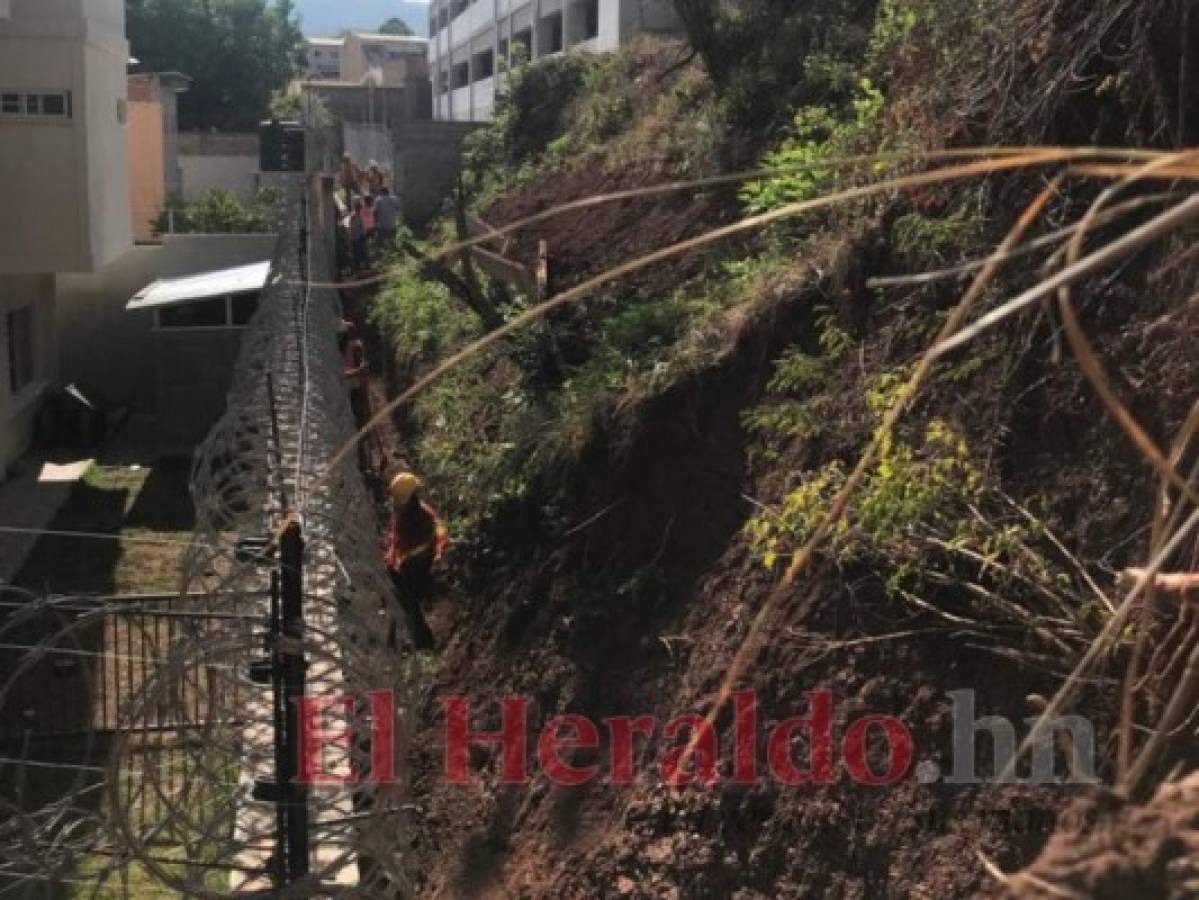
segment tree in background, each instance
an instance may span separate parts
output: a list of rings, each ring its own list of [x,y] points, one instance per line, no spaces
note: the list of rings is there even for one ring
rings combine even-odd
[[[722,95],[732,121],[741,127],[770,128],[787,119],[795,106],[847,101],[855,91],[854,65],[866,50],[878,0],[671,0],[691,44]]]
[[[409,36],[413,34],[412,30],[405,21],[397,17],[392,17],[385,22],[379,29],[379,33],[383,34],[405,36]]]
[[[179,71],[194,79],[190,90],[179,97],[179,125],[183,130],[252,130],[268,113],[272,93],[285,87],[303,65],[303,39],[292,0],[126,0],[128,33],[132,52],[146,71]]]

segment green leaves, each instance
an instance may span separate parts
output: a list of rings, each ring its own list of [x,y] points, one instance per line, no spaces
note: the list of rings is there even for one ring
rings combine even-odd
[[[836,183],[834,172],[819,165],[827,159],[870,152],[876,150],[884,103],[882,94],[868,79],[862,78],[857,83],[856,94],[847,106],[803,106],[795,115],[790,135],[776,148],[763,157],[762,168],[780,170],[778,175],[768,179],[747,183],[740,192],[740,199],[750,213],[762,213],[789,204],[813,199],[831,189]]]
[[[161,234],[172,230],[176,233],[199,233],[206,234],[229,233],[265,233],[274,230],[274,216],[279,194],[273,189],[261,189],[250,204],[245,204],[236,193],[220,189],[210,189],[190,202],[174,208],[173,213],[164,211],[154,223],[156,233]]]
[[[302,36],[291,0],[137,0],[127,0],[127,30],[133,55],[140,59],[144,71],[178,71],[194,79],[190,89],[179,97],[179,121],[181,130],[253,130],[268,111],[272,91],[283,89],[299,69],[302,55]]]

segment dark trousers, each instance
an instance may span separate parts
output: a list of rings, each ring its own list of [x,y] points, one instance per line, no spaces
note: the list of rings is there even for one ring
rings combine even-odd
[[[415,646],[418,650],[431,650],[434,646],[434,637],[425,617],[421,603],[422,599],[432,594],[432,578],[431,574],[432,558],[428,553],[417,557],[405,560],[398,571],[391,571],[392,582],[408,623],[409,631]],[[395,626],[393,622],[389,636],[389,646],[396,647]]]
[[[369,421],[371,416],[371,409],[368,389],[364,387],[351,388],[349,392],[349,400],[356,428],[359,432]],[[357,442],[359,465],[360,469],[365,472],[369,469],[370,456],[367,442],[368,438],[364,437]]]
[[[395,229],[389,229],[377,228],[374,234],[377,247],[381,252],[385,253],[395,248],[397,232]]]
[[[371,263],[369,249],[368,237],[364,235],[361,237],[354,239],[352,243],[353,259],[353,263],[356,270],[364,270],[370,268]]]

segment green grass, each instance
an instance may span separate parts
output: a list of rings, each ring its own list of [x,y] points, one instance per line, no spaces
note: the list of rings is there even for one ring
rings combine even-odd
[[[65,504],[47,528],[52,531],[87,532],[135,539],[127,542],[47,535],[37,542],[14,582],[19,585],[40,592],[67,593],[129,593],[177,590],[180,582],[180,563],[195,520],[187,486],[189,463],[183,458],[167,458],[136,469],[124,466],[93,466],[71,492]],[[156,539],[171,541],[163,544],[134,542]]]

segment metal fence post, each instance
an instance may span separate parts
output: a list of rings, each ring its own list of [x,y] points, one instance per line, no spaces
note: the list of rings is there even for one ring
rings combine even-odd
[[[285,526],[280,545],[280,575],[282,610],[283,652],[282,664],[286,711],[283,767],[280,772],[280,797],[287,805],[287,879],[293,883],[307,876],[309,870],[307,786],[296,781],[300,751],[300,728],[301,700],[305,697],[306,675],[302,641],[304,637],[303,602],[303,538],[299,523],[294,521]]]

